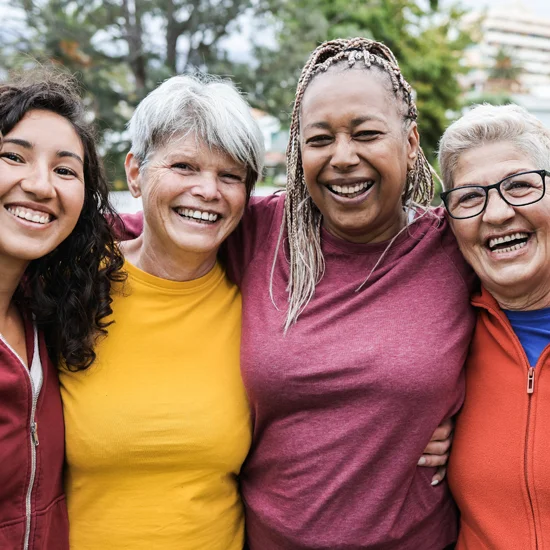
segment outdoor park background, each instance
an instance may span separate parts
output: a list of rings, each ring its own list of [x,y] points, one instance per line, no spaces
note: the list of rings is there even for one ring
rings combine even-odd
[[[126,189],[122,160],[129,147],[124,127],[137,103],[160,82],[174,74],[201,71],[230,77],[247,96],[265,136],[268,162],[264,185],[284,184],[284,158],[289,120],[297,78],[310,51],[322,41],[338,37],[367,36],[384,42],[395,52],[403,72],[417,94],[421,142],[428,157],[434,162],[438,139],[447,125],[472,103],[487,101],[494,103],[512,102],[521,103],[550,126],[550,3],[545,0],[525,0],[509,5],[507,0],[237,0],[9,0],[0,0],[0,81],[9,78],[10,71],[25,69],[37,63],[61,65],[77,76],[85,90],[89,112],[99,128],[101,149],[113,191]],[[134,209],[119,200],[120,209]]]

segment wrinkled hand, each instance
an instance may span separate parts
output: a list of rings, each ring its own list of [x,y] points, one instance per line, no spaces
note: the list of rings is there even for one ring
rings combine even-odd
[[[454,426],[453,420],[449,418],[445,420],[437,427],[432,436],[430,441],[424,451],[424,453],[418,462],[418,466],[433,467],[438,468],[432,479],[432,485],[435,486],[441,482],[445,477],[446,473],[446,467],[449,456],[449,453],[452,440],[452,433]]]

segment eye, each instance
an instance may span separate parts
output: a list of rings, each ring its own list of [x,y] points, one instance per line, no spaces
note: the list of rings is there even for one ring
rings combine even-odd
[[[227,180],[232,181],[230,182],[240,183],[244,181],[244,179],[241,175],[233,173],[222,173],[220,178]]]
[[[517,180],[509,183],[506,187],[507,190],[520,189],[527,189],[533,187],[533,184],[529,182],[525,181],[517,181]]]
[[[0,158],[4,158],[13,162],[20,163],[22,163],[21,164],[25,162],[23,158],[17,154],[12,152],[4,152],[0,153]]]
[[[363,130],[355,133],[353,136],[354,139],[359,139],[364,141],[368,141],[373,139],[381,135],[381,132],[376,130]]]
[[[62,176],[69,177],[73,177],[77,178],[78,174],[72,169],[65,167],[58,167],[53,171],[58,174]]]
[[[308,145],[314,146],[322,146],[331,143],[333,139],[332,136],[328,135],[329,134],[325,134],[323,135],[318,135],[312,136],[306,139],[305,143]]]
[[[457,197],[457,201],[459,204],[466,205],[470,203],[476,202],[480,200],[484,200],[484,193],[477,191],[471,191],[461,195]]]
[[[178,162],[171,165],[171,168],[173,168],[181,170],[192,170],[192,168],[190,164],[183,162]]]

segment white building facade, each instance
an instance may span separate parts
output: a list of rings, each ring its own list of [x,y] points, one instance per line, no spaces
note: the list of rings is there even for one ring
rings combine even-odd
[[[465,80],[466,86],[473,92],[481,93],[485,92],[490,70],[494,66],[496,54],[503,49],[523,71],[519,78],[522,93],[543,98],[550,98],[550,18],[544,18],[532,13],[524,3],[517,4],[489,9],[485,14],[475,13],[469,14],[468,21],[480,20],[481,33],[479,42],[467,52],[466,63],[473,69]]]

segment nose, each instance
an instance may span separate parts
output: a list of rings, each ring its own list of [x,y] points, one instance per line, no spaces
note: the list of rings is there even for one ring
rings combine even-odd
[[[191,191],[194,195],[199,197],[206,201],[212,201],[217,200],[220,196],[219,184],[217,174],[209,172],[201,172],[197,176]]]
[[[499,225],[504,223],[514,217],[515,213],[515,209],[503,200],[496,189],[489,189],[486,208],[483,214],[483,221],[495,225]]]
[[[334,143],[330,162],[332,167],[340,171],[346,171],[358,165],[360,161],[358,156],[352,139],[348,136],[341,135],[337,137]]]
[[[56,193],[52,178],[53,175],[48,166],[44,165],[37,165],[33,167],[32,171],[22,178],[20,185],[23,191],[24,191],[38,200],[44,200],[54,198]]]

